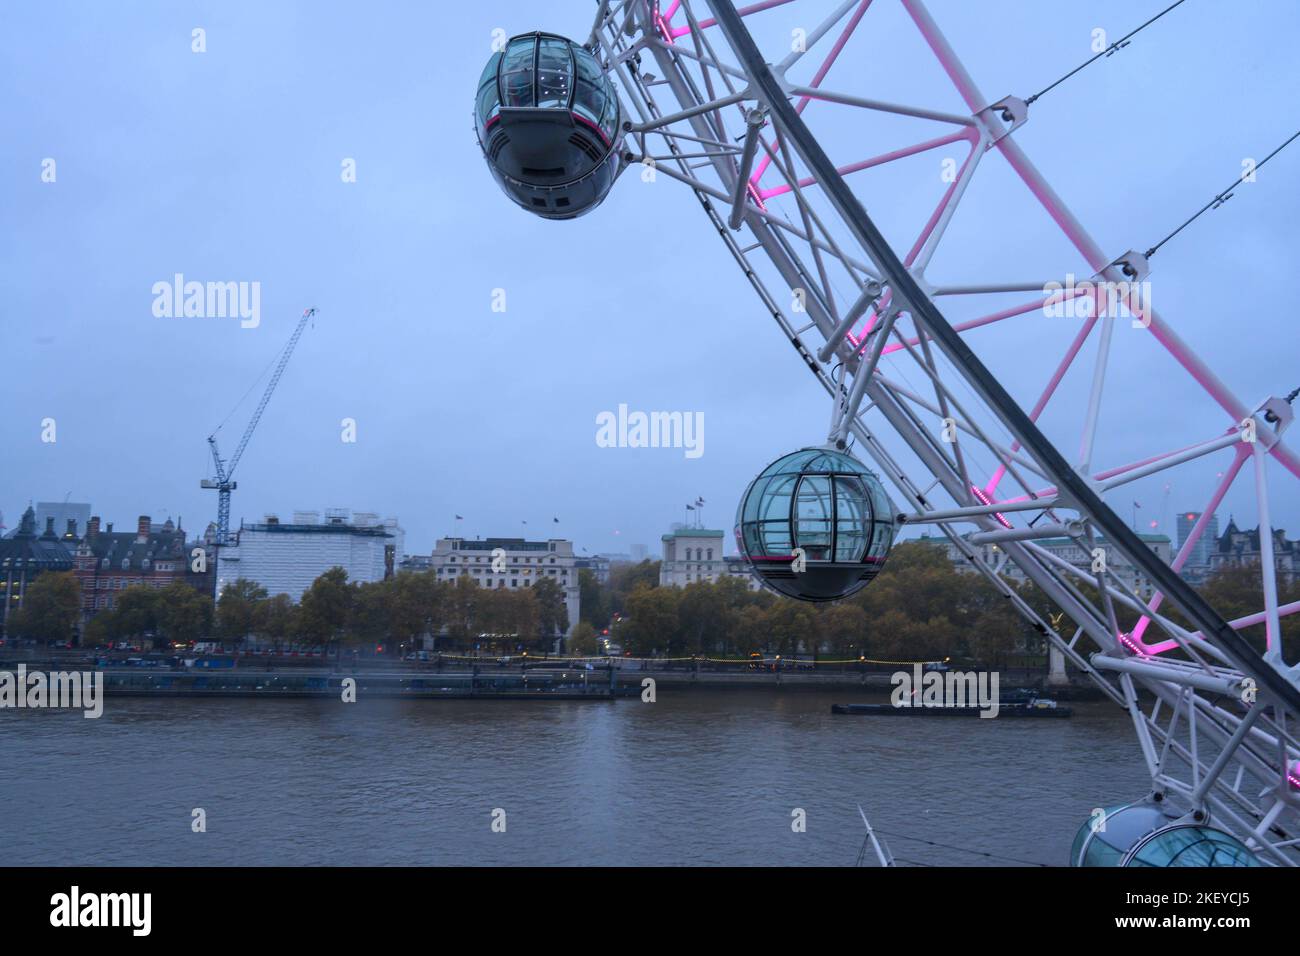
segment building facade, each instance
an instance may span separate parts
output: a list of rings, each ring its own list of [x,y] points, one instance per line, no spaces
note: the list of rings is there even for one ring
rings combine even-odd
[[[1104,551],[1108,570],[1139,597],[1148,598],[1154,594],[1154,587],[1144,573],[1132,565],[1118,549],[1108,548],[1106,539],[1098,538],[1095,545]],[[1033,544],[1045,550],[1091,577],[1094,558],[1092,550],[1068,537],[1034,539]],[[996,544],[971,545],[979,560],[1005,578],[1019,583],[1029,580],[1017,565],[1008,559],[1004,551]],[[942,548],[959,571],[975,571],[955,545],[946,537],[924,535],[918,540]],[[1143,543],[1167,564],[1172,560],[1171,542],[1167,535],[1138,533]]]
[[[590,556],[580,556],[575,558],[575,566],[577,570],[589,570],[592,574],[597,583],[604,585],[609,583],[612,560],[608,555],[599,554]]]
[[[1211,514],[1207,520],[1206,527],[1190,552],[1179,573],[1183,579],[1195,585],[1203,584],[1209,576],[1211,567],[1210,555],[1215,549],[1220,536],[1217,515]],[[1202,518],[1202,512],[1181,512],[1177,518],[1177,535],[1180,549],[1188,540],[1194,526]]]
[[[135,531],[115,531],[112,522],[101,528],[101,517],[92,515],[88,520],[84,537],[71,543],[75,560],[75,573],[81,585],[83,623],[102,610],[112,610],[122,590],[137,585],[160,589],[176,582],[186,583],[205,593],[210,593],[211,588],[206,551],[200,561],[195,561],[191,551],[201,545],[188,546],[183,529],[175,526],[170,519],[157,527],[147,515],[138,516]]]
[[[574,555],[572,542],[564,539],[549,539],[545,541],[530,541],[520,538],[489,538],[483,539],[443,538],[437,540],[431,556],[431,570],[442,580],[453,582],[462,574],[470,576],[479,586],[487,588],[525,588],[544,577],[554,580],[564,592],[570,633],[579,620],[580,601],[577,560]]]
[[[23,606],[27,589],[40,574],[48,572],[64,572],[74,570],[74,561],[66,545],[55,531],[54,517],[47,518],[44,533],[37,534],[36,512],[29,506],[23,514],[17,529],[10,537],[0,539],[0,618],[0,635],[6,634],[10,616]]]
[[[232,544],[218,550],[216,595],[240,577],[258,583],[271,595],[286,594],[296,603],[319,576],[334,567],[344,568],[349,581],[368,583],[380,581],[395,574],[404,557],[404,532],[393,517],[380,521],[375,514],[334,509],[322,516],[317,512],[296,511],[292,523],[282,523],[276,515],[268,515],[261,524],[241,524]]]
[[[660,570],[660,586],[683,586],[704,581],[714,583],[724,577],[739,577],[744,579],[751,590],[759,590],[762,585],[750,571],[743,558],[724,555],[724,531],[713,529],[680,527],[662,536],[662,556]]]
[[[1239,529],[1231,518],[1222,535],[1212,543],[1209,555],[1209,571],[1211,575],[1223,569],[1260,564],[1261,556],[1259,527],[1247,530]],[[1273,557],[1278,580],[1285,585],[1294,584],[1300,569],[1300,541],[1287,540],[1283,529],[1273,529]]]
[[[55,532],[66,540],[71,532],[72,539],[79,540],[87,532],[92,506],[88,503],[56,502],[42,502],[38,501],[35,506],[36,520],[36,528],[41,529],[46,527],[49,519],[53,518]]]

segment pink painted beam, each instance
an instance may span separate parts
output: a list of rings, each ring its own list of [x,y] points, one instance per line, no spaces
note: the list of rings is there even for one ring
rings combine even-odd
[[[838,172],[843,175],[871,168],[937,148],[973,136],[968,130],[955,133],[896,150],[838,168]],[[792,186],[787,184],[760,190],[760,195],[766,200],[792,191]],[[805,188],[816,183],[815,177],[808,177],[798,181],[799,188]],[[973,154],[968,154],[968,163]],[[756,181],[757,177],[752,177],[750,181]],[[771,155],[765,158],[770,161]],[[941,202],[940,211],[944,207]]]
[[[863,0],[814,76],[810,86],[814,88],[818,88],[841,53],[848,41],[855,31],[872,0]],[[751,182],[759,184],[763,175],[771,163],[771,154],[766,154],[761,160],[751,176]],[[806,95],[801,97],[796,106],[796,111],[800,116],[812,98]],[[772,145],[772,153],[776,152],[779,146],[780,140],[778,136]]]
[[[1011,136],[1003,136],[995,145],[1045,210],[1093,269],[1099,273],[1111,262]],[[1214,374],[1194,352],[1153,310],[1149,310],[1149,330],[1156,339],[1236,423],[1242,420],[1250,411]],[[926,10],[915,0],[900,0],[972,113],[979,113],[988,103]],[[1278,442],[1269,451],[1289,471],[1300,479],[1300,457]]]
[[[1171,565],[1172,569],[1176,572],[1182,569],[1203,533],[1210,519],[1221,503],[1250,454],[1248,450],[1237,448],[1234,460],[1189,534]],[[1132,630],[1132,638],[1142,649],[1143,653],[1154,654],[1178,647],[1176,641],[1168,640],[1149,645],[1141,639],[1152,619],[1144,615]],[[1148,611],[1153,613],[1159,609],[1164,597],[1163,593],[1157,592],[1148,604]]]

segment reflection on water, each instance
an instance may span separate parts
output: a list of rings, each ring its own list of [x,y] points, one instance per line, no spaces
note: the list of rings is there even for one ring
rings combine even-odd
[[[364,701],[349,705],[327,701],[142,699],[110,698],[100,721],[65,712],[0,711],[0,799],[7,812],[7,864],[174,865],[596,864],[619,865],[720,864],[851,865],[862,843],[859,801],[879,829],[1024,859],[1062,864],[1076,829],[1093,807],[1137,797],[1150,787],[1126,715],[1108,703],[1077,704],[1070,720],[982,720],[835,716],[830,703],[870,699],[854,693],[675,690],[661,685],[657,702]],[[896,855],[920,863],[976,865],[992,861],[890,837]],[[207,813],[207,833],[191,833],[191,810],[201,806]],[[807,811],[807,832],[791,832],[792,809]],[[506,810],[506,833],[491,831],[493,808]]]

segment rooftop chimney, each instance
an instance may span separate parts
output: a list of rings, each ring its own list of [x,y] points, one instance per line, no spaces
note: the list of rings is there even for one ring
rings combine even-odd
[[[71,540],[76,538],[76,520],[70,517],[67,521],[67,529],[64,537]]]
[[[89,521],[87,528],[87,537],[98,535],[100,528],[100,516],[92,516]]]
[[[54,517],[46,517],[46,525],[44,537],[55,537],[54,528]]]
[[[141,541],[146,540],[151,532],[151,517],[146,515],[141,515],[138,519],[138,526],[137,535]]]

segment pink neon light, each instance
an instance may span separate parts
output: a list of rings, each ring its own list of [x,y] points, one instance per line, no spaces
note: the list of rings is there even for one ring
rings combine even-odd
[[[995,145],[1048,214],[1094,270],[1101,272],[1110,262],[1011,136],[1003,136]],[[1210,396],[1225,410],[1235,423],[1244,418],[1249,411],[1181,339],[1159,317],[1153,309],[1147,312],[1150,321],[1149,330],[1156,339]],[[904,7],[972,113],[982,111],[988,103],[928,14],[915,0],[901,0]],[[1300,479],[1300,458],[1277,441],[1269,451],[1294,475]]]
[[[742,17],[776,7],[794,0],[765,0],[765,1],[746,7],[738,9],[738,14]],[[687,34],[692,31],[689,24],[681,27],[674,28],[672,37],[679,37]],[[697,22],[700,29],[706,29],[715,25],[717,21],[711,18]],[[676,11],[679,3],[675,1],[672,7],[672,12]],[[672,13],[664,16],[665,21],[672,19]]]
[[[1182,546],[1171,566],[1175,572],[1181,570],[1198,542],[1212,514],[1216,511],[1250,454],[1242,447],[1238,447],[1234,460]],[[1142,642],[1142,636],[1151,621],[1150,617],[1144,615],[1133,629],[1133,637],[1150,653],[1158,653],[1177,647],[1177,643],[1170,639],[1151,645]],[[1164,595],[1158,591],[1148,604],[1148,611],[1154,613],[1161,605]]]
[[[952,326],[955,331],[961,332],[989,325],[1002,320],[1031,312],[1063,300],[1065,296],[1054,295],[1049,297],[961,323]],[[1066,370],[1062,368],[1049,386],[1048,395],[1054,390]],[[885,347],[882,354],[889,354],[904,348],[903,344],[895,344]],[[920,336],[914,336],[906,339],[907,345],[914,346],[920,343]],[[1091,318],[1079,336],[1086,337],[1086,333],[1097,320]],[[1082,344],[1082,340],[1077,340],[1069,357],[1072,359]],[[1087,292],[1073,291],[1071,296],[1076,297]],[[1036,413],[1030,415],[1031,419],[1038,417]],[[992,489],[986,487],[986,491],[992,493]],[[1039,414],[1042,410],[1037,405]],[[1039,402],[1045,402],[1041,397]]]
[[[1030,413],[1030,420],[1036,422],[1050,400],[1090,334],[1097,321],[1095,315],[1087,320],[1083,325]],[[994,493],[1007,469],[1007,462],[1001,462],[986,489],[990,495]],[[1013,454],[1020,449],[1019,442],[1014,440],[1010,450]]]
[[[974,485],[971,485],[971,490],[979,501],[985,505],[989,505],[993,503],[991,499],[985,494],[983,490]],[[1007,529],[1011,529],[1012,526],[1002,513],[995,513],[993,517],[998,521]]]
[[[959,140],[966,139],[972,142],[972,153],[968,154],[967,163],[973,154],[974,142],[972,138],[975,134],[965,130],[887,153],[865,160],[836,168],[841,175],[845,175],[870,168],[946,145]],[[787,184],[760,190],[765,199],[791,192],[793,187]],[[802,189],[817,182],[814,176],[799,180],[798,184]],[[751,176],[751,182],[757,182],[757,176]],[[949,189],[949,193],[956,186],[955,182]],[[767,156],[764,161],[770,161],[771,157]]]
[[[818,88],[855,31],[872,0],[863,0],[809,84],[811,88]],[[751,182],[759,183],[771,162],[771,154],[764,156],[751,176]],[[801,97],[796,106],[796,112],[801,115],[812,98],[806,95]],[[780,141],[779,136],[774,139],[772,146],[773,154],[778,149]]]

